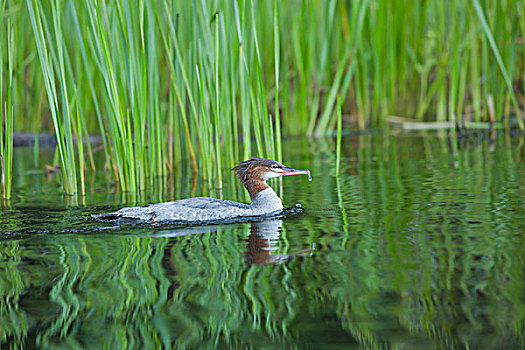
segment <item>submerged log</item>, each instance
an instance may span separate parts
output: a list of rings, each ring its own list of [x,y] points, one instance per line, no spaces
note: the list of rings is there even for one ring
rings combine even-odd
[[[458,124],[452,121],[434,122],[421,122],[410,119],[397,116],[389,116],[388,119],[389,124],[393,127],[398,127],[404,130],[429,130],[452,129],[457,128]],[[492,128],[499,129],[503,127],[502,122],[496,122],[492,123],[488,122],[464,122],[460,124],[460,129],[488,129]]]

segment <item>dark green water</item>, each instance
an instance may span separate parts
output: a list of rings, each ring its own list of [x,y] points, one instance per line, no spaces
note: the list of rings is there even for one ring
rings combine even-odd
[[[453,348],[524,349],[525,345],[525,174],[523,138],[499,136],[492,144],[487,138],[476,134],[458,144],[443,135],[375,135],[347,136],[344,141],[342,176],[334,178],[335,160],[333,139],[285,141],[285,165],[312,170],[313,182],[308,182],[306,176],[286,178],[282,183],[282,201],[289,206],[301,203],[305,212],[278,221],[189,228],[119,226],[91,221],[89,215],[137,203],[130,195],[114,193],[115,187],[106,183],[102,173],[90,179],[86,198],[65,198],[59,194],[57,175],[47,178],[36,170],[31,149],[17,149],[15,157],[15,194],[9,208],[0,212],[0,290],[0,343],[1,347],[78,348],[391,348],[408,349]],[[144,194],[144,202],[184,198],[193,195],[221,195],[207,190],[184,174],[167,180],[169,187]],[[247,200],[240,186],[228,174],[222,194],[224,199]],[[39,167],[51,162],[52,154],[41,153]]]

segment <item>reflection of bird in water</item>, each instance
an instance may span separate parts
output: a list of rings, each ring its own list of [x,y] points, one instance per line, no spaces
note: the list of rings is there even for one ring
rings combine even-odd
[[[250,234],[247,240],[247,249],[244,253],[245,261],[248,265],[257,264],[279,264],[284,262],[289,258],[296,256],[311,256],[316,247],[314,243],[311,248],[303,249],[290,254],[273,254],[274,251],[278,250],[279,239],[283,223],[281,219],[267,219],[259,222],[251,222],[250,230]],[[186,236],[214,232],[220,230],[222,226],[195,226],[191,227],[186,227],[157,232],[152,236],[159,237],[171,237]]]
[[[250,230],[250,234],[247,240],[248,243],[247,250],[244,254],[245,258],[245,262],[249,265],[256,264],[279,264],[284,262],[289,258],[293,256],[312,256],[315,245],[310,249],[304,249],[291,254],[273,254],[274,251],[278,250],[278,246],[279,238],[282,227],[282,220],[278,219],[269,219],[259,222],[252,222]]]

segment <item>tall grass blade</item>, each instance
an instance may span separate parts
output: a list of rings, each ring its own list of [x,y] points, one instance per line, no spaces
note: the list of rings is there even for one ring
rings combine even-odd
[[[337,133],[336,154],[336,176],[339,176],[340,164],[341,154],[342,132],[342,115],[340,98],[338,95],[337,100]]]
[[[14,82],[14,52],[15,48],[14,43],[14,26],[9,18],[7,21],[7,44],[8,55],[7,59],[8,63],[8,74],[7,99],[4,104],[1,104],[3,85],[0,81],[0,106],[3,105],[0,109],[0,159],[1,163],[0,196],[0,200],[8,200],[11,198],[12,186],[13,149],[14,117],[14,101],[13,101],[15,89]],[[0,42],[3,42],[4,25],[3,23],[5,7],[5,1],[0,10]],[[3,69],[0,67],[0,80],[3,80]],[[0,54],[0,65],[2,65],[2,54]]]
[[[67,100],[67,89],[65,85],[63,68],[62,44],[59,37],[61,33],[57,15],[57,3],[54,4],[54,22],[56,33],[56,43],[58,46],[60,65],[58,75],[63,77],[60,80],[62,91],[62,97],[67,107],[62,109],[62,119],[60,116],[60,112],[54,68],[49,55],[44,32],[44,28],[45,22],[42,22],[41,15],[40,3],[33,0],[27,0],[27,3],[40,61],[50,108],[57,141],[57,147],[60,161],[64,192],[67,194],[72,194],[76,193],[76,169],[74,161],[74,154],[72,154],[73,141],[69,124],[69,110]],[[50,33],[46,27],[45,33]]]
[[[280,109],[279,100],[280,60],[280,43],[279,39],[280,35],[279,22],[279,8],[278,1],[274,0],[274,59],[275,65],[274,69],[275,73],[275,134],[276,146],[277,158],[280,162],[282,159],[282,154],[281,131],[281,124]]]
[[[506,85],[510,95],[515,111],[520,129],[524,131],[525,127],[521,114],[519,104],[515,95],[513,86],[504,64],[497,46],[489,26],[487,22],[480,4],[478,0],[471,0],[484,32],[490,45],[492,51],[495,57],[504,79]]]

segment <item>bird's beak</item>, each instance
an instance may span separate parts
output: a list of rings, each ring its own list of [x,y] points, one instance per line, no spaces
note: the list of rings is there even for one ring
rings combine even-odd
[[[290,168],[283,168],[283,172],[280,173],[281,176],[298,175],[303,175],[301,174],[308,175],[310,178],[310,171],[308,170],[301,170]]]

